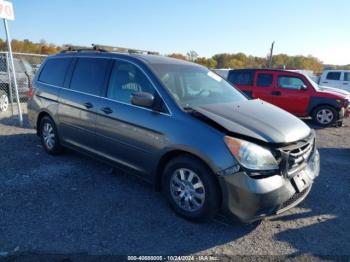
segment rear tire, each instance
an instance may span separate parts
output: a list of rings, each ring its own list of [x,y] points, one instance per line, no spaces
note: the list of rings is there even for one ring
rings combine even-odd
[[[324,105],[325,106],[320,106],[316,108],[313,112],[312,117],[314,123],[320,126],[327,127],[325,126],[329,126],[336,122],[338,118],[337,116],[337,112],[334,108],[330,106]]]
[[[175,213],[187,219],[195,221],[206,221],[212,218],[216,214],[220,207],[220,192],[218,184],[213,174],[209,168],[196,158],[191,156],[184,155],[172,159],[166,166],[164,170],[162,185],[163,193]]]
[[[41,142],[45,150],[48,154],[55,155],[62,153],[63,149],[60,143],[56,126],[53,120],[48,116],[45,116],[41,119],[40,124],[40,128],[39,130],[40,134]]]
[[[0,92],[0,112],[4,112],[8,110],[9,104],[9,98],[7,92],[6,92],[2,90]]]

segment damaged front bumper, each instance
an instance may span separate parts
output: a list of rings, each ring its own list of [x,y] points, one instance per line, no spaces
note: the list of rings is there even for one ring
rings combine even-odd
[[[320,159],[318,151],[315,149],[302,170],[294,173],[292,177],[288,177],[281,174],[260,178],[251,178],[246,172],[242,171],[229,175],[225,175],[219,176],[219,181],[223,195],[223,210],[239,218],[242,222],[247,223],[253,222],[263,217],[281,213],[299,204],[309,193],[314,179],[319,175],[320,165]]]

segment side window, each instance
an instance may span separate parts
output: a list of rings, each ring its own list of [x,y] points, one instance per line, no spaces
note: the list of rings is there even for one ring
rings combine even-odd
[[[108,59],[94,58],[79,58],[76,64],[73,75],[71,80],[70,87],[73,90],[95,95],[99,95],[101,90],[104,83],[107,68],[109,60]]]
[[[252,85],[253,83],[253,72],[233,72],[235,71],[231,72],[229,76],[229,80],[232,84],[243,85]]]
[[[273,76],[272,74],[268,74],[260,73],[262,74],[258,74],[257,79],[257,81],[256,85],[260,87],[270,87],[272,84],[273,80]]]
[[[350,72],[345,72],[344,75],[344,81],[350,81]]]
[[[150,82],[141,70],[133,64],[116,60],[112,70],[108,87],[107,97],[111,99],[129,104],[131,104],[131,97],[132,93],[137,92],[147,92],[155,95],[155,91],[153,87]]]
[[[63,87],[66,74],[71,61],[71,59],[69,58],[58,58],[54,59],[49,59],[45,64],[40,74],[38,81],[49,84],[61,87]]]
[[[341,72],[328,72],[326,79],[331,80],[340,80]]]
[[[297,77],[287,76],[279,76],[278,79],[278,86],[282,88],[291,89],[300,90],[301,87],[305,84],[303,80]]]

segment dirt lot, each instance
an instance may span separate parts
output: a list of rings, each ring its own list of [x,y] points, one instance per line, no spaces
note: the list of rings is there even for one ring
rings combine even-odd
[[[113,255],[170,255],[209,254],[223,258],[232,258],[231,255],[284,255],[290,257],[305,255],[317,258],[350,259],[350,120],[341,128],[329,128],[317,130],[321,159],[321,173],[307,199],[299,206],[279,216],[266,219],[259,224],[244,226],[219,219],[203,224],[194,224],[177,217],[169,208],[159,193],[153,192],[151,187],[135,178],[124,174],[113,174],[110,167],[91,159],[73,152],[67,152],[64,156],[52,157],[44,152],[33,130],[29,128],[25,120],[25,128],[17,127],[14,119],[2,118],[0,122],[0,219],[0,259],[31,254],[59,254],[66,256],[84,254],[108,256]]]

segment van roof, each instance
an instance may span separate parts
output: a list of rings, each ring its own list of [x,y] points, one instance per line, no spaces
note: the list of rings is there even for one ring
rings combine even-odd
[[[85,50],[84,52],[80,52],[72,51],[62,52],[54,55],[51,57],[76,57],[74,56],[81,57],[89,57],[93,56],[95,57],[118,58],[122,58],[131,57],[135,59],[139,60],[147,64],[175,64],[194,65],[201,66],[199,65],[191,62],[173,58],[159,55],[149,54],[133,54],[118,52],[103,52],[91,50]]]

